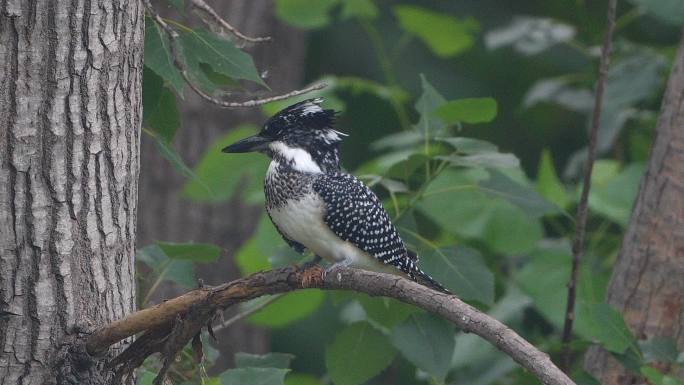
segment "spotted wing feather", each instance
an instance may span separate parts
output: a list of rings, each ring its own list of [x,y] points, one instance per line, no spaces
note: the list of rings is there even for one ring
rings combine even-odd
[[[417,267],[417,255],[407,249],[378,198],[369,188],[353,176],[345,173],[327,173],[313,183],[313,188],[324,201],[326,210],[324,221],[329,228],[339,237],[353,244],[385,264],[392,265],[406,274],[412,279],[442,292],[449,293],[445,288]]]
[[[331,230],[342,239],[353,244],[385,264],[392,264],[407,274],[411,275],[415,258],[411,258],[404,244],[376,195],[360,181],[351,175],[343,173],[330,173],[324,175],[313,183],[313,188],[321,197],[325,203],[326,211],[324,221]]]

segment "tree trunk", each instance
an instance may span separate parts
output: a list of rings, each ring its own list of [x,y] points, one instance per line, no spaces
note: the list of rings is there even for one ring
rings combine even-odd
[[[622,247],[615,266],[607,295],[607,302],[622,311],[627,325],[639,340],[655,337],[666,337],[675,341],[679,351],[684,350],[684,33],[666,89],[647,170],[642,181]],[[584,365],[603,385],[644,383],[640,379],[629,373],[607,353],[594,347],[588,354]],[[665,365],[660,365],[659,369],[667,371],[671,369]]]
[[[142,174],[140,190],[140,209],[138,243],[140,247],[158,240],[207,242],[217,244],[227,251],[217,263],[198,265],[196,273],[206,284],[218,284],[238,277],[239,273],[233,261],[234,252],[252,234],[260,208],[248,207],[236,201],[220,204],[202,204],[186,200],[180,195],[185,179],[160,156],[152,143],[144,138],[142,150]],[[242,32],[251,36],[272,36],[272,42],[255,45],[246,50],[253,56],[258,68],[269,72],[268,85],[276,92],[289,91],[301,85],[305,48],[304,33],[284,25],[275,19],[273,2],[269,0],[218,0],[211,2],[216,11]],[[235,110],[220,109],[188,91],[185,100],[181,102],[182,127],[179,131],[175,142],[182,157],[191,166],[197,163],[203,153],[213,142],[232,128],[246,122],[257,123],[264,119],[258,108]],[[232,366],[234,352],[243,351],[257,353],[267,351],[268,342],[265,330],[238,323],[220,332],[218,336],[221,355],[214,370],[219,371]],[[157,301],[180,294],[180,290],[165,286],[154,297]]]
[[[0,6],[0,210],[0,385],[55,384],[75,383],[98,384],[106,380],[97,368],[71,362],[75,355],[68,347],[86,331],[120,318],[134,310],[134,256],[139,158],[139,132],[141,120],[141,84],[144,22],[142,5],[136,0],[105,1],[75,0],[4,0]]]

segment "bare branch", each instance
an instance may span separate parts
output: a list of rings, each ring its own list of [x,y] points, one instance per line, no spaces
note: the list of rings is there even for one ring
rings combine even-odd
[[[96,354],[105,350],[114,343],[140,332],[145,332],[139,340],[158,341],[160,333],[170,333],[177,316],[195,319],[195,323],[187,322],[189,328],[193,325],[205,324],[217,310],[264,295],[288,292],[301,289],[314,288],[330,290],[351,290],[375,296],[391,297],[416,306],[441,316],[453,323],[465,332],[472,332],[482,337],[510,356],[523,367],[535,375],[542,383],[550,385],[574,385],[573,381],[554,365],[547,354],[540,351],[508,327],[453,296],[436,291],[399,276],[347,268],[335,268],[326,274],[320,267],[316,266],[304,271],[291,267],[262,272],[215,287],[198,289],[150,308],[141,310],[92,333],[86,341],[86,348],[89,353]],[[121,355],[133,357],[140,363],[141,353],[130,350],[135,347],[144,350],[144,355],[164,349],[160,342],[150,348],[150,343],[140,344],[135,343]],[[117,363],[129,369],[132,365],[124,359],[116,358]]]
[[[222,28],[228,31],[238,38],[252,43],[271,41],[271,37],[250,37],[243,34],[224,19],[212,8],[203,0],[191,0],[191,5],[203,16],[209,16],[217,24]]]
[[[226,108],[237,108],[258,106],[272,102],[281,100],[308,93],[313,91],[320,90],[328,86],[326,83],[318,83],[302,89],[292,91],[288,93],[264,98],[255,99],[239,102],[221,100],[213,97],[205,92],[194,84],[189,77],[185,70],[180,70],[181,74],[187,83],[194,92],[204,99],[216,105]]]
[[[607,27],[602,47],[595,96],[591,129],[590,134],[587,160],[584,167],[583,186],[576,214],[576,229],[572,247],[572,264],[571,275],[567,284],[568,292],[562,340],[563,347],[561,357],[561,366],[565,372],[569,371],[571,360],[571,350],[569,344],[572,334],[577,280],[585,236],[588,206],[588,196],[591,186],[591,179],[596,153],[597,137],[600,121],[603,97],[609,66],[613,32],[615,27],[615,20],[617,0],[608,0]]]
[[[144,0],[145,6],[153,19],[159,24],[169,37],[170,43],[170,51],[173,59],[173,63],[191,89],[202,98],[212,103],[225,108],[236,108],[253,107],[297,96],[325,88],[328,85],[324,83],[318,83],[302,89],[289,92],[285,94],[262,98],[252,99],[244,101],[227,101],[218,99],[210,95],[194,84],[178,54],[177,49],[177,42],[178,34],[156,11],[151,4],[149,0]]]

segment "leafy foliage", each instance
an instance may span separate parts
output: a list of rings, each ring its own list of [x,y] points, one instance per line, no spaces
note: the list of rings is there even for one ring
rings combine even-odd
[[[394,6],[394,12],[401,27],[408,32],[417,36],[427,45],[434,54],[441,57],[449,57],[457,55],[465,51],[471,47],[474,40],[473,33],[477,31],[479,27],[477,22],[473,19],[467,19],[462,21],[452,17],[423,8],[405,5]]]
[[[333,381],[337,385],[359,385],[376,375],[390,364],[396,352],[387,337],[375,329],[368,323],[362,322],[350,326],[340,332],[333,343],[325,350],[326,366]]]
[[[572,213],[577,202],[580,175],[586,154],[583,126],[587,126],[593,106],[596,48],[603,27],[584,3],[546,4],[539,16],[507,16],[521,12],[506,4],[497,13],[474,6],[405,1],[393,5],[370,0],[275,0],[275,15],[280,21],[311,31],[306,78],[327,82],[327,89],[262,106],[264,117],[303,98],[324,97],[326,107],[341,111],[338,128],[350,134],[342,148],[346,168],[370,185],[383,202],[409,247],[418,251],[420,266],[462,299],[497,318],[552,354],[558,353],[557,337],[562,326],[570,264],[569,242],[573,234]],[[398,301],[355,294],[311,290],[252,301],[239,308],[253,325],[272,329],[274,350],[296,351],[292,338],[302,331],[319,348],[258,356],[240,353],[235,356],[237,367],[210,378],[202,368],[214,361],[216,353],[205,352],[206,363],[195,363],[186,354],[175,364],[174,384],[320,384],[351,385],[367,383],[425,384],[462,383],[485,385],[498,383],[529,384],[535,381],[506,356],[474,336],[457,331],[442,320]],[[601,159],[596,163],[592,183],[587,246],[578,284],[574,349],[579,357],[589,344],[599,344],[625,365],[654,384],[678,385],[678,380],[660,370],[660,363],[684,367],[684,356],[670,339],[636,340],[618,312],[603,302],[607,283],[641,178],[674,41],[684,16],[681,0],[630,0],[634,7],[621,14],[609,76],[598,141]],[[262,179],[268,162],[261,154],[226,155],[219,152],[224,146],[258,131],[254,125],[239,125],[214,142],[190,168],[180,156],[173,141],[182,124],[176,103],[183,99],[184,80],[174,64],[170,40],[155,22],[147,17],[143,83],[144,129],[159,151],[186,179],[181,198],[210,205],[231,200],[256,206],[263,202]],[[242,93],[242,85],[266,86],[250,55],[221,35],[172,20],[168,24],[179,33],[178,54],[192,81],[209,94]],[[143,304],[163,281],[189,288],[195,287],[194,264],[215,261],[220,251],[213,245],[161,242],[138,249],[137,258],[146,269]],[[303,258],[289,249],[264,214],[255,212],[256,224],[251,236],[231,254],[242,275],[298,262]],[[139,383],[150,384],[159,363],[152,362],[139,377]],[[292,344],[276,347],[279,335]],[[484,42],[477,40],[484,25]]]
[[[391,336],[393,345],[411,362],[421,369],[429,373],[437,379],[443,381],[451,365],[451,359],[454,350],[453,327],[450,323],[436,316],[423,313],[414,313],[407,320],[393,328]]]

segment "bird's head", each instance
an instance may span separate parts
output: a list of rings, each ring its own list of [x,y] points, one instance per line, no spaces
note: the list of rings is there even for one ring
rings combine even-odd
[[[331,109],[324,109],[319,105],[324,101],[319,98],[302,101],[282,110],[267,120],[259,134],[240,140],[221,150],[227,153],[260,152],[265,153],[278,163],[300,171],[311,172],[329,172],[339,170],[339,144],[345,135],[333,128],[336,112]]]

